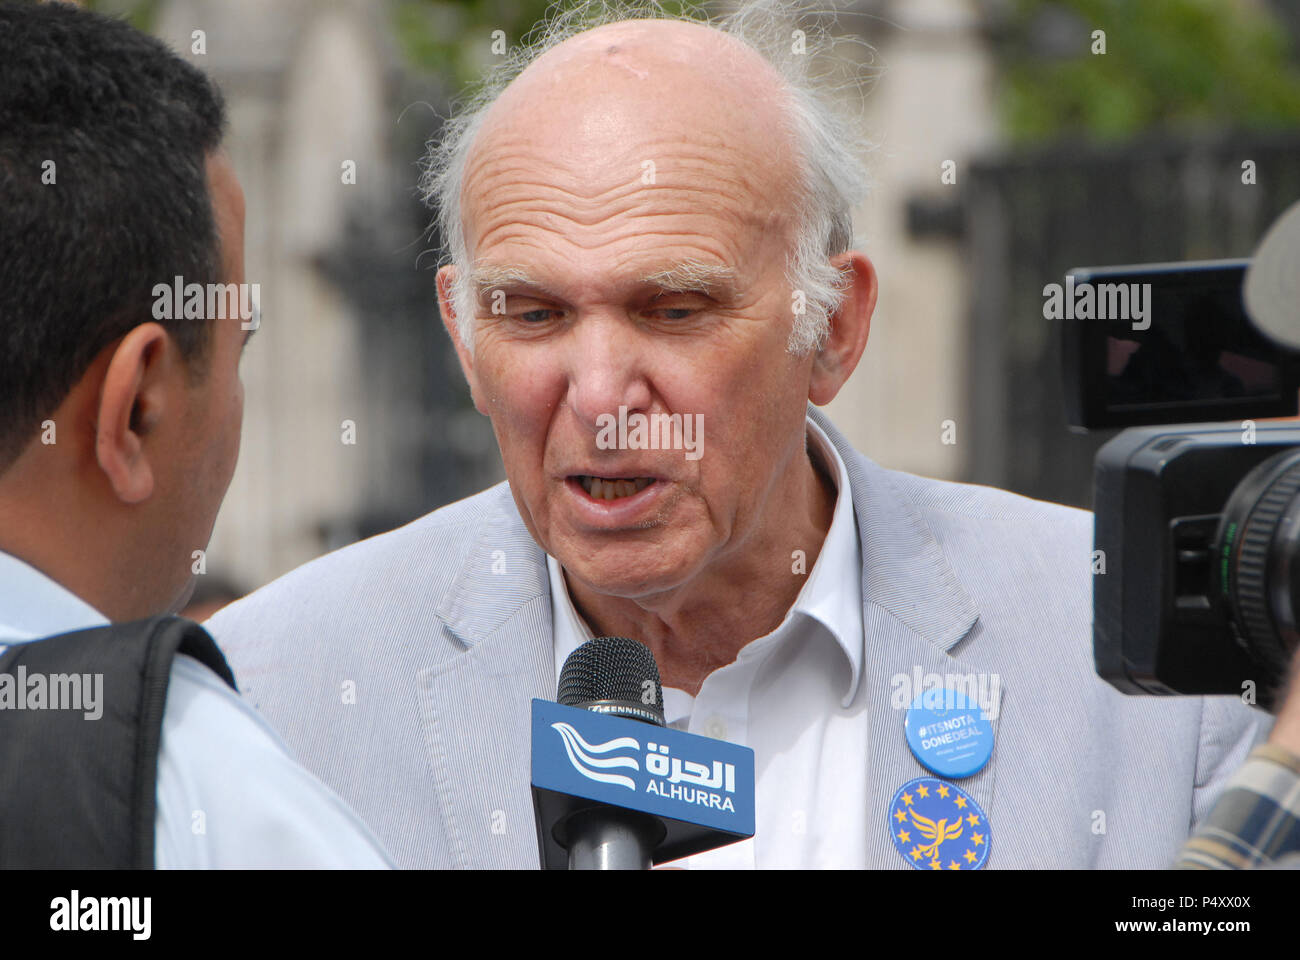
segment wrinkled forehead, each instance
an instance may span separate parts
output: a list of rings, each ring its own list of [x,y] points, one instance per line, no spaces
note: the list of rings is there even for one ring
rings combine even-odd
[[[607,224],[621,209],[648,220],[656,214],[713,215],[719,226],[744,222],[759,230],[770,230],[788,217],[797,165],[787,120],[789,103],[778,73],[755,52],[709,27],[665,21],[630,21],[588,31],[546,53],[519,76],[491,107],[469,154],[460,201],[469,255],[476,256],[481,238],[495,236],[520,220],[560,222],[569,236]]]

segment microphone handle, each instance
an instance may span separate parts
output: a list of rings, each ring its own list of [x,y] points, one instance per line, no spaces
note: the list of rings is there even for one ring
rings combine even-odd
[[[666,829],[660,821],[648,815],[604,805],[580,811],[571,816],[565,825],[569,839],[568,870],[649,870],[652,863],[652,854],[665,835]]]

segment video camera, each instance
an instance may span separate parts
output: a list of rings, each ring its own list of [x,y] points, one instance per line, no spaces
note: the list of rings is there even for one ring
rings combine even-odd
[[[1045,318],[1061,320],[1067,415],[1073,429],[1127,428],[1100,448],[1094,464],[1094,654],[1098,674],[1126,694],[1232,694],[1273,710],[1300,634],[1300,422],[1258,423],[1261,418],[1295,417],[1300,406],[1300,208],[1298,203],[1271,229],[1253,259],[1071,270],[1064,284],[1045,287]]]

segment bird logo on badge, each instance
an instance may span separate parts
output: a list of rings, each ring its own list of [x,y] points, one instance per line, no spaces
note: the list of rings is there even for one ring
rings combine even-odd
[[[943,870],[971,870],[981,868],[987,860],[991,841],[988,819],[984,811],[969,794],[955,785],[933,777],[920,777],[907,782],[897,791],[890,805],[889,827],[895,847],[903,858],[916,869]]]

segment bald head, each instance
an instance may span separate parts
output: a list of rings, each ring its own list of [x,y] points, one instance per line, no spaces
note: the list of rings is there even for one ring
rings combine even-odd
[[[787,219],[798,162],[790,122],[791,103],[780,74],[757,53],[738,40],[703,24],[666,20],[627,20],[586,31],[551,49],[528,66],[491,105],[468,158],[462,196],[462,219],[471,259],[480,239],[510,222],[512,205],[506,197],[554,185],[580,199],[579,223],[598,220],[627,193],[658,185],[672,190],[680,180],[707,176],[720,198],[744,206],[765,230]]]
[[[707,91],[709,97],[754,108],[779,99],[784,84],[780,76],[764,58],[735,38],[699,22],[661,20],[626,20],[588,30],[550,49],[526,68],[501,101],[541,90],[544,96],[565,98],[568,84],[578,85],[574,92],[606,80],[624,79],[647,89],[648,96],[666,97],[683,94],[689,99],[698,99]]]

